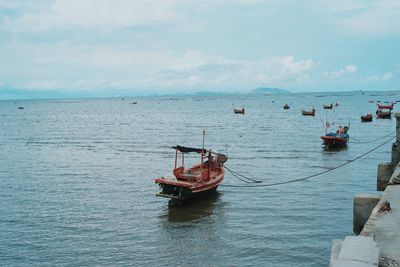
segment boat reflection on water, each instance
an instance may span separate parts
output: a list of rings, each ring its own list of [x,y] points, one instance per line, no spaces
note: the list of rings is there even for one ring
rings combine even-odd
[[[214,214],[216,209],[218,209],[217,206],[220,206],[222,202],[221,202],[220,198],[221,194],[217,191],[211,193],[207,198],[199,199],[192,199],[187,201],[182,205],[169,205],[165,212],[159,217],[165,217],[170,222],[188,222],[202,219],[210,216]]]
[[[334,152],[347,150],[349,148],[346,146],[331,146],[333,147],[327,146],[323,146],[323,150],[327,152]]]

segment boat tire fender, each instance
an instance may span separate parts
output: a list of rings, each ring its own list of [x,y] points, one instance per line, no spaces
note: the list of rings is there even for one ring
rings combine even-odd
[[[218,154],[217,158],[217,162],[221,164],[225,163],[228,159],[228,157],[224,154]]]

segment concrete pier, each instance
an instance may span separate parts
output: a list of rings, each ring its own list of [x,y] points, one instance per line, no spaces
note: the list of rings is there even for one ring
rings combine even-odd
[[[377,183],[377,190],[385,192],[380,196],[361,194],[357,194],[354,199],[353,218],[353,230],[359,236],[347,236],[344,241],[338,240],[333,241],[332,251],[330,263],[330,267],[359,266],[400,267],[400,163],[400,113],[396,113],[396,140],[392,147],[392,162],[380,164],[378,168]]]
[[[393,172],[393,166],[391,162],[389,163],[382,163],[378,165],[377,182],[377,190],[380,191],[384,191],[386,188],[387,184],[388,184],[390,179]]]
[[[381,196],[377,195],[363,194],[357,194],[354,199],[353,210],[353,232],[356,234],[360,234],[365,225],[373,210],[381,199]]]

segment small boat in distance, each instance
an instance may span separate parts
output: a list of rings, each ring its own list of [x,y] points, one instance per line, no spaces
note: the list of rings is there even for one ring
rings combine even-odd
[[[21,110],[25,108],[23,106],[19,106],[19,107],[17,108]]]
[[[170,198],[177,203],[181,203],[185,200],[194,198],[198,198],[215,191],[224,178],[224,169],[223,164],[227,161],[227,157],[223,154],[218,154],[210,150],[206,150],[204,148],[195,148],[180,146],[178,145],[171,148],[175,149],[175,161],[173,173],[155,179],[154,182],[160,186],[161,191],[155,195],[162,197]],[[185,153],[196,153],[200,154],[200,163],[188,168],[185,167]],[[181,153],[181,163],[178,167],[178,154]]]
[[[130,104],[137,104],[139,102],[136,101],[132,101],[134,102],[130,102]]]
[[[374,101],[372,100],[368,100],[368,103],[374,103]]]
[[[349,134],[347,133],[349,129],[349,126],[339,126],[339,129],[335,132],[327,133],[323,136],[321,136],[322,141],[323,139],[323,143],[327,148],[331,148],[342,147],[347,146],[347,144],[349,140]]]
[[[339,103],[337,101],[335,104],[335,107],[338,107],[339,105]]]
[[[323,104],[323,108],[326,109],[333,109],[333,104],[331,103],[332,104],[328,105]]]
[[[291,107],[286,103],[287,104],[283,105],[283,109],[289,109]]]
[[[245,110],[243,106],[241,109],[239,109],[235,108],[234,104],[232,104],[233,110],[235,114],[245,114]]]
[[[369,114],[361,116],[361,122],[372,122],[373,118],[373,116],[370,112]]]
[[[302,109],[301,111],[303,116],[315,116],[315,111],[314,107],[311,111],[307,111]]]

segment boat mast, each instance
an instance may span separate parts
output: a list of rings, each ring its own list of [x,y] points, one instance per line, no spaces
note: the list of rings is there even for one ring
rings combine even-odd
[[[203,128],[202,133],[202,148],[204,152],[205,135],[205,131]]]
[[[202,132],[202,145],[201,160],[201,168],[202,170],[203,162],[204,151],[205,135],[205,129],[203,129]]]
[[[326,113],[325,124],[325,135],[327,135],[327,126],[328,122],[327,121],[327,116],[328,112],[326,109]]]

